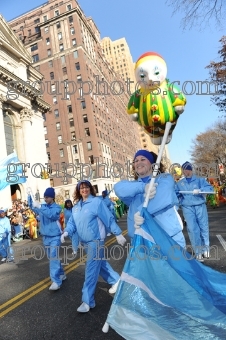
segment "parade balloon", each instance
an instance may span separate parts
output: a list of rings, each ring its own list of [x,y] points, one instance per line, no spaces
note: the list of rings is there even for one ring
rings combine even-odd
[[[172,132],[176,125],[179,115],[184,112],[184,107],[186,103],[186,99],[184,95],[174,83],[170,83],[168,79],[166,79],[167,71],[167,65],[163,58],[158,54],[154,52],[147,52],[140,56],[135,65],[136,91],[131,96],[128,104],[127,111],[131,116],[132,120],[136,120],[140,126],[144,128],[145,132],[149,134],[154,145],[160,145],[161,143],[167,121],[173,123],[167,140],[168,144],[172,137]]]

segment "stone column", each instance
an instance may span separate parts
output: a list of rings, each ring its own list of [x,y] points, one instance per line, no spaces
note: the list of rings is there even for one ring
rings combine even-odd
[[[0,146],[1,144],[0,153],[0,159],[1,159],[7,156],[6,142],[5,137],[4,123],[3,114],[3,104],[6,100],[6,98],[2,95],[0,95]]]
[[[6,143],[4,126],[3,111],[3,104],[6,100],[6,98],[2,95],[0,95],[0,159],[2,159],[6,157],[7,155]],[[6,188],[0,191],[0,206],[4,208],[11,208],[12,203],[11,202],[11,193],[10,186],[7,186]]]

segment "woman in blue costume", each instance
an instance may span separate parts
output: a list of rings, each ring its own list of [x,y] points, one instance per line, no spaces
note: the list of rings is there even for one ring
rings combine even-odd
[[[152,173],[150,165],[156,161],[154,155],[144,150],[139,150],[134,157],[134,164],[135,172],[140,176],[134,181],[122,181],[116,184],[114,188],[116,194],[123,202],[129,206],[128,221],[128,233],[132,240],[132,244],[120,278],[120,282],[105,324],[102,331],[107,333],[109,326],[127,340],[144,340],[151,339],[184,340],[191,339],[196,340],[207,339],[222,340],[226,338],[226,274],[215,271],[199,262],[190,254],[186,251],[184,239],[175,207],[178,203],[174,189],[174,184],[171,175],[162,173],[156,177],[155,186],[149,191],[148,187]],[[147,208],[143,208],[146,194],[149,199]]]

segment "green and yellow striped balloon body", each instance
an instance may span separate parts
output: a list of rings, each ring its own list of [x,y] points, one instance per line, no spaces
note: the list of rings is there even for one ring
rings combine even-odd
[[[153,137],[158,137],[164,135],[165,125],[168,122],[175,123],[172,125],[171,132],[175,127],[176,123],[179,116],[174,109],[175,106],[184,106],[186,103],[186,98],[176,85],[172,85],[165,81],[160,87],[154,90],[147,90],[141,89],[135,92],[130,98],[127,110],[129,114],[138,113],[138,124],[144,127],[147,132]]]

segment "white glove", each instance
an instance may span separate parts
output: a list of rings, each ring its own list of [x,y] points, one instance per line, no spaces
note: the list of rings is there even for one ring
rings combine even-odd
[[[126,242],[126,240],[122,234],[119,235],[118,236],[117,234],[116,239],[119,245],[124,246],[124,245]]]
[[[134,227],[138,229],[139,227],[140,229],[140,226],[144,223],[145,219],[141,216],[139,210],[138,212],[134,214],[134,220],[135,224]]]
[[[199,189],[194,189],[193,191],[193,195],[196,195],[200,193],[202,191]]]
[[[177,114],[179,114],[179,115],[183,113],[184,111],[184,106],[175,106],[174,108]]]
[[[61,243],[64,243],[65,241],[65,239],[64,238],[68,236],[68,232],[64,232],[61,236]]]
[[[41,205],[38,201],[34,201],[32,204],[33,208],[40,208],[41,206]]]
[[[154,197],[156,193],[156,188],[158,184],[159,183],[154,183],[154,184],[149,194],[149,199],[155,198]],[[150,186],[150,183],[146,185],[145,188],[145,192],[144,196],[145,198],[147,194]]]

